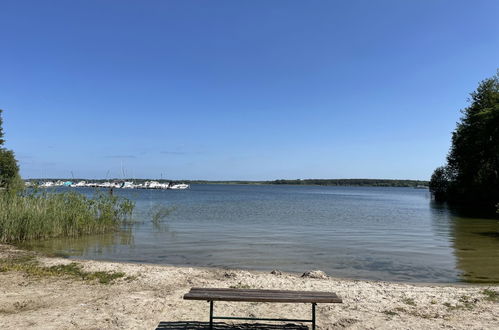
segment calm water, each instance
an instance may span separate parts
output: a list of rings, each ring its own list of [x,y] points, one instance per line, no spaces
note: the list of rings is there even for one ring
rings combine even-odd
[[[499,224],[498,220],[474,219],[457,216],[450,210],[431,201],[427,190],[406,188],[227,185],[192,185],[191,189],[183,191],[137,190],[115,190],[115,194],[136,200],[135,223],[119,233],[71,240],[54,240],[31,244],[31,248],[68,255],[77,258],[149,263],[270,270],[275,269],[294,272],[319,269],[333,276],[350,278],[423,282],[445,282],[468,281],[488,282],[499,281]],[[151,214],[162,207],[172,207],[172,212],[158,224],[151,221]],[[93,189],[78,188],[78,191],[91,194]]]

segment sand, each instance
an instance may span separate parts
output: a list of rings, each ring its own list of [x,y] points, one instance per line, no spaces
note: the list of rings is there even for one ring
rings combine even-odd
[[[498,285],[439,285],[396,283],[329,278],[323,279],[303,278],[298,274],[284,273],[276,276],[267,272],[184,267],[90,261],[79,261],[87,271],[121,271],[137,279],[118,279],[112,284],[104,284],[63,277],[33,277],[19,271],[0,272],[0,329],[154,329],[159,326],[170,329],[191,328],[184,321],[197,321],[190,324],[194,327],[208,320],[208,303],[203,301],[186,301],[181,298],[192,287],[239,287],[250,288],[333,291],[343,298],[343,304],[318,304],[317,309],[318,329],[495,329],[499,328],[499,302],[488,301],[483,289],[499,290]],[[229,303],[216,302],[215,313],[230,316],[247,316],[301,318],[310,318],[310,304]],[[10,246],[0,244],[0,258],[6,258],[25,253]],[[40,263],[51,265],[73,262],[72,260],[39,256]],[[276,323],[272,329],[284,328],[283,324]]]

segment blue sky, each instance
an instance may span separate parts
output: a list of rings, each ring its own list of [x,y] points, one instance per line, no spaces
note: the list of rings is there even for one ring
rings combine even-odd
[[[121,177],[121,163],[128,176],[142,178],[205,179],[216,180],[233,179],[252,180],[289,178],[373,178],[428,179],[434,168],[444,163],[453,130],[470,93],[482,79],[493,75],[499,66],[499,1],[416,0],[412,1],[184,1],[1,1],[0,6],[0,108],[4,109],[4,126],[8,147],[14,149],[19,160],[23,177],[68,177],[72,176],[94,178]]]

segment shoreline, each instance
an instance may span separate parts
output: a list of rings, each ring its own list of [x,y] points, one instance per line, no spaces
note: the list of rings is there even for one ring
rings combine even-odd
[[[223,271],[248,272],[258,274],[267,274],[271,272],[271,269],[246,268],[234,268],[222,266],[200,266],[184,264],[167,264],[125,261],[116,261],[105,259],[90,259],[67,256],[44,256],[48,258],[54,258],[72,261],[73,262],[90,262],[107,263],[120,264],[134,266],[155,266],[162,267],[185,268],[191,268],[200,270],[219,271]],[[467,282],[463,281],[453,282],[423,282],[399,281],[393,280],[389,281],[363,278],[355,278],[345,277],[327,274],[328,278],[338,280],[356,282],[354,281],[393,284],[405,284],[415,286],[433,286],[456,287],[466,287],[475,286],[480,287],[499,286],[499,283],[493,282]],[[279,270],[283,275],[296,276],[300,277],[304,272],[294,271],[296,272],[290,271]],[[33,251],[29,250],[30,252],[39,253],[34,250]]]
[[[78,262],[93,262],[112,263],[128,265],[132,266],[137,265],[142,266],[161,266],[168,267],[189,268],[204,269],[209,270],[242,271],[265,274],[271,272],[273,268],[264,269],[262,268],[241,268],[226,266],[210,266],[181,264],[157,263],[126,261],[119,261],[108,259],[92,259],[82,258],[75,256],[60,254],[52,254],[43,252],[27,246],[20,246],[4,244],[4,246],[10,246],[20,250],[50,258],[56,258]],[[338,280],[351,281],[380,282],[384,283],[403,284],[418,286],[454,286],[458,287],[481,286],[499,286],[499,282],[476,282],[470,281],[440,282],[422,281],[418,282],[407,280],[386,280],[363,278],[357,278],[334,275],[326,273],[328,277],[333,278]],[[289,271],[278,269],[281,273],[294,276],[301,276],[304,271]],[[2,246],[0,242],[0,251]]]
[[[343,298],[343,304],[319,304],[317,308],[318,329],[412,328],[417,329],[448,327],[456,329],[493,328],[499,324],[499,303],[483,292],[499,292],[499,285],[438,283],[434,284],[373,281],[332,278],[303,278],[300,274],[283,272],[277,275],[262,271],[251,271],[205,267],[194,267],[125,263],[49,257],[36,254],[37,261],[45,267],[78,263],[88,272],[122,272],[127,275],[107,284],[64,276],[33,276],[17,270],[0,271],[0,328],[5,329],[25,328],[30,329],[95,329],[99,328],[122,329],[154,329],[160,322],[207,321],[208,306],[206,302],[185,301],[181,298],[192,287],[221,287],[295,290],[333,291]],[[264,317],[309,318],[309,308],[304,304],[232,303],[220,302],[214,307],[226,315],[237,316],[249,315]],[[35,254],[30,251],[22,250],[10,245],[0,245],[0,260]]]

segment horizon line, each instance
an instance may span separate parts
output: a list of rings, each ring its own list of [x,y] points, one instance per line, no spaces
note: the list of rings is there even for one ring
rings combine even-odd
[[[195,181],[218,182],[261,182],[286,181],[296,181],[319,180],[367,180],[390,181],[430,181],[423,179],[397,179],[375,178],[308,178],[286,179],[275,179],[257,180],[235,179],[219,179],[215,180],[207,179],[183,179],[161,178],[129,178],[131,177],[124,178],[85,178],[83,177],[79,178],[57,177],[47,177],[43,178],[21,178],[24,180],[160,180],[183,181]]]

